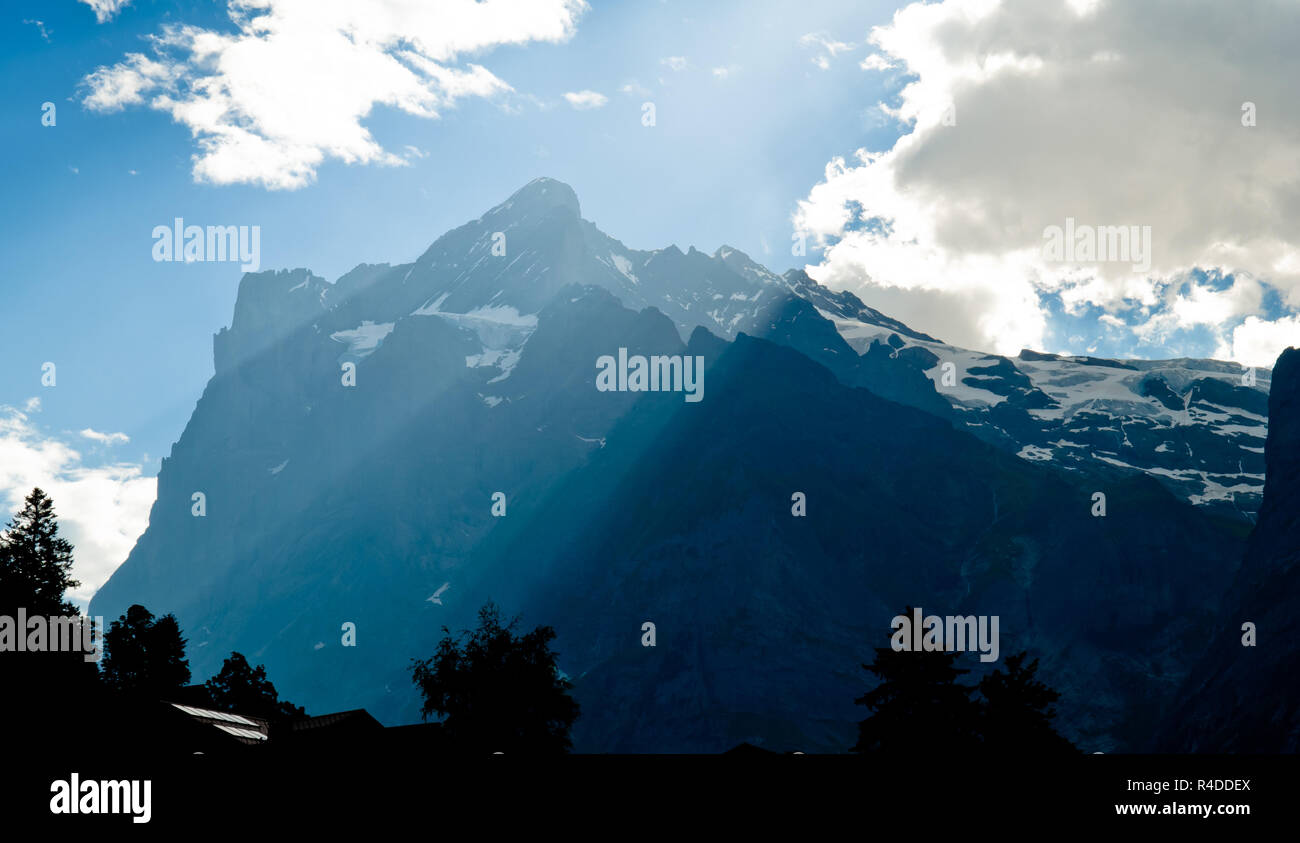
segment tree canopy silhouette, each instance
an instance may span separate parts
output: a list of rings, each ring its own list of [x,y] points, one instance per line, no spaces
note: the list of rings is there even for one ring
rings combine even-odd
[[[872,713],[859,723],[859,736],[853,752],[905,752],[917,754],[960,754],[987,751],[1020,754],[1036,754],[1077,751],[1069,741],[1055,732],[1051,724],[1058,693],[1036,679],[1037,659],[1026,665],[1027,652],[1006,657],[1004,669],[994,669],[974,687],[956,681],[970,670],[957,667],[958,652],[930,651],[895,651],[890,647],[875,648],[874,664],[861,666],[880,680],[876,686],[855,701]],[[909,606],[903,615],[913,614]]]
[[[175,617],[169,614],[157,619],[143,606],[137,604],[129,607],[126,613],[113,622],[104,637],[105,653],[102,662],[103,681],[112,689],[136,695],[163,698],[189,684],[190,673],[185,653],[185,641]]]
[[[468,751],[545,753],[568,751],[571,747],[570,730],[580,711],[568,692],[571,686],[556,667],[556,654],[549,648],[556,631],[543,625],[521,636],[514,635],[518,617],[503,625],[498,608],[489,602],[478,612],[479,628],[453,637],[447,628],[434,656],[425,660],[412,660],[413,679],[424,696],[423,717],[438,716],[444,736],[451,746]]]
[[[250,666],[245,656],[238,652],[233,652],[224,662],[220,671],[205,683],[204,687],[213,706],[224,711],[260,717],[275,721],[291,720],[305,715],[304,708],[280,699],[274,685],[268,680],[264,665]]]

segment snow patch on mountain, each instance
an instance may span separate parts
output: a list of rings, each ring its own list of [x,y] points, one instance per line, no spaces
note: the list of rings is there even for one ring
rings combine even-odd
[[[891,359],[910,358],[931,379],[937,392],[955,408],[957,421],[977,436],[1004,447],[1026,460],[1072,468],[1097,460],[1117,468],[1147,473],[1193,504],[1218,506],[1246,517],[1257,511],[1263,491],[1263,448],[1267,434],[1266,402],[1271,373],[1257,368],[1252,381],[1237,364],[1208,360],[1114,360],[1026,351],[1015,357],[986,354],[890,330],[884,316],[847,316],[841,308],[819,304],[817,310],[855,350],[865,351],[875,342],[889,345]],[[945,371],[955,375],[955,383],[943,384]]]
[[[1030,461],[1050,461],[1053,457],[1053,452],[1049,449],[1033,445],[1025,445],[1016,455]]]
[[[392,331],[395,327],[395,322],[377,323],[367,320],[362,322],[360,326],[352,329],[334,332],[330,335],[332,340],[348,345],[346,353],[358,357],[365,357],[372,353]]]
[[[610,258],[616,270],[634,284],[640,283],[637,277],[632,271],[632,262],[622,255],[611,253]]]

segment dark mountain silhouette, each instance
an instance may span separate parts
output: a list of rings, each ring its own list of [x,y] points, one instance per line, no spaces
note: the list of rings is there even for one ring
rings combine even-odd
[[[1267,476],[1262,507],[1243,562],[1227,598],[1218,628],[1203,659],[1178,694],[1180,700],[1158,742],[1161,749],[1183,752],[1294,753],[1300,750],[1300,690],[1294,674],[1300,655],[1300,581],[1296,570],[1300,557],[1300,349],[1284,350],[1274,368],[1268,410],[1271,423],[1266,448]],[[1254,625],[1254,646],[1244,646],[1246,623]]]
[[[149,528],[91,606],[111,618],[137,602],[176,614],[186,632],[194,675],[213,675],[231,650],[265,665],[283,694],[315,711],[365,708],[387,723],[417,721],[421,702],[409,679],[407,660],[435,651],[438,627],[465,628],[486,600],[557,630],[556,648],[583,712],[573,734],[575,750],[719,751],[746,741],[775,749],[840,750],[854,742],[860,664],[878,627],[906,602],[945,614],[999,614],[1004,646],[1042,654],[1041,675],[1060,694],[1058,728],[1085,749],[1135,748],[1145,740],[1211,627],[1242,552],[1246,526],[1182,502],[1148,475],[1114,466],[1037,465],[952,426],[952,406],[935,391],[925,336],[799,274],[774,275],[733,251],[629,250],[581,218],[571,189],[543,178],[473,222],[446,234],[410,265],[362,265],[332,285],[304,270],[245,275],[231,327],[214,338],[215,374],[162,470]],[[687,402],[681,392],[597,392],[598,357],[627,353],[704,357],[703,401]],[[859,352],[834,329],[847,324],[884,338]],[[793,493],[807,494],[807,517],[791,515]],[[1092,517],[1092,494],[1107,495],[1107,517]],[[640,645],[645,622],[657,624],[657,646]],[[504,494],[505,517],[493,516],[494,494]],[[355,646],[346,646],[342,628],[355,623]],[[355,386],[343,385],[343,367],[355,366]]]
[[[854,671],[875,630],[904,603],[1001,616],[1003,644],[1054,654],[1043,671],[1063,694],[1063,727],[1092,745],[1121,746],[1142,739],[1164,700],[1150,676],[1181,676],[1189,665],[1185,642],[1206,630],[1239,543],[1233,531],[1178,502],[1151,479],[1133,477],[1107,488],[1112,507],[1106,519],[1090,516],[1089,495],[1058,476],[986,445],[935,417],[846,386],[797,352],[742,335],[719,353],[707,376],[709,399],[684,411],[675,400],[642,400],[608,433],[608,446],[595,453],[534,513],[531,509],[489,536],[466,588],[471,599],[489,592],[560,629],[559,644],[585,715],[575,728],[575,745],[629,751],[720,750],[745,740],[795,748],[840,749],[852,743]],[[658,647],[640,648],[635,635],[645,621],[657,623]],[[791,493],[807,493],[809,516],[791,516]]]

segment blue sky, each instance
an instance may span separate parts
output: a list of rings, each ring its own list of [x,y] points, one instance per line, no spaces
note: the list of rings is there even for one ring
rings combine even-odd
[[[888,18],[888,4],[804,3],[616,3],[593,5],[567,43],[502,47],[478,58],[517,90],[509,113],[498,100],[469,99],[431,120],[379,106],[364,123],[387,150],[415,147],[424,155],[401,167],[325,163],[307,188],[272,191],[258,186],[195,184],[189,131],[159,112],[138,108],[102,115],[82,106],[84,77],[146,46],[143,39],[171,20],[229,30],[220,3],[136,2],[102,25],[87,5],[70,1],[5,5],[2,108],[9,165],[1,240],[10,263],[6,287],[9,362],[0,373],[0,404],[41,397],[40,423],[53,431],[125,431],[132,441],[114,454],[155,467],[179,433],[212,370],[211,335],[229,322],[240,271],[228,263],[154,263],[150,230],[181,215],[189,223],[260,225],[262,268],[307,267],[331,281],[360,262],[410,261],[442,232],[478,215],[539,174],[559,178],[576,188],[586,217],[635,248],[658,248],[671,243],[709,250],[728,242],[781,271],[797,263],[790,253],[790,214],[832,157],[866,144],[887,146],[898,132],[870,113],[882,87],[847,58],[823,70],[812,63],[819,50],[799,43],[801,35],[820,31],[861,43],[869,26]],[[581,89],[602,91],[610,101],[600,109],[575,110],[561,96]],[[40,389],[41,363],[57,362],[57,389]],[[641,103],[656,102],[656,126],[641,126]],[[41,126],[41,103],[56,103],[56,126]],[[674,71],[663,60],[682,56],[687,67]],[[619,92],[632,83],[650,94]]]
[[[0,366],[0,507],[13,507],[38,480],[78,515],[68,525],[96,583],[123,557],[144,525],[160,460],[178,437],[212,371],[212,335],[229,322],[241,272],[234,263],[155,263],[152,230],[182,216],[188,224],[260,226],[262,269],[306,267],[331,281],[360,262],[403,262],[540,174],[572,184],[589,219],[633,248],[736,246],[776,271],[807,264],[814,277],[954,344],[1012,354],[1022,347],[1117,356],[1216,356],[1262,366],[1300,335],[1299,122],[1287,81],[1300,77],[1300,11],[1260,0],[1252,14],[1224,16],[1210,0],[1187,0],[1174,28],[1163,6],[1091,0],[947,0],[943,2],[499,0],[418,5],[328,0],[13,0],[5,4],[0,77],[6,171],[0,244],[9,264],[3,280],[5,366]],[[1151,272],[1135,275],[1124,266],[1063,267],[1044,262],[1041,233],[1067,220],[1150,227]],[[815,246],[804,259],[789,253],[796,226]],[[56,363],[57,386],[41,386],[43,363]],[[655,126],[642,125],[642,103],[655,103]],[[44,102],[56,105],[55,125],[43,125]]]
[[[135,52],[150,53],[149,37],[176,23],[233,33],[225,3],[135,0],[102,24],[89,5],[73,0],[5,3],[0,98],[7,166],[0,244],[9,261],[3,284],[6,365],[0,368],[0,404],[19,410],[25,471],[11,466],[2,504],[14,507],[36,473],[84,510],[86,486],[109,488],[152,477],[182,430],[212,371],[212,335],[229,323],[241,271],[233,263],[154,263],[152,228],[180,216],[192,224],[259,225],[262,268],[306,267],[331,281],[360,262],[403,262],[418,256],[439,234],[478,215],[539,174],[558,178],[575,187],[587,217],[632,247],[694,246],[709,251],[726,242],[781,270],[802,262],[790,255],[791,214],[830,159],[865,144],[889,146],[899,130],[872,112],[885,82],[864,74],[845,52],[821,68],[822,47],[800,39],[811,33],[861,45],[869,28],[893,12],[888,3],[596,3],[582,13],[574,34],[563,42],[500,46],[472,56],[515,90],[505,97],[461,99],[432,120],[378,104],[363,121],[381,147],[408,160],[404,167],[324,161],[311,184],[296,190],[270,190],[261,185],[197,183],[193,172],[196,149],[190,130],[160,111],[137,106],[105,113],[86,107],[87,76]],[[575,110],[562,95],[591,89],[608,98],[602,108]],[[101,507],[105,519],[120,515],[125,495],[119,487]],[[104,539],[102,553],[119,554],[133,536]],[[42,363],[57,364],[55,387],[41,386]],[[641,104],[656,104],[656,126],[643,127]],[[55,103],[55,126],[42,125],[44,102]],[[81,433],[86,430],[129,437],[104,443]],[[95,545],[89,523],[73,539]],[[149,485],[140,483],[133,497],[148,498]]]

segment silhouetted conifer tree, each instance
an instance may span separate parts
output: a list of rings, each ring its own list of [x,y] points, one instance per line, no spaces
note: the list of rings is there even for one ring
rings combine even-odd
[[[1078,751],[1070,742],[1055,731],[1051,722],[1056,713],[1053,706],[1060,694],[1036,679],[1038,659],[1026,664],[1027,652],[1007,656],[1005,662],[1006,670],[996,669],[981,679],[978,688],[984,700],[982,707],[982,733],[986,746],[1001,753],[1026,754],[1065,753]]]
[[[895,651],[890,647],[875,648],[876,657],[872,664],[861,666],[879,679],[879,684],[854,702],[869,709],[872,713],[859,723],[859,738],[852,751],[921,754],[945,754],[975,751],[978,747],[979,708],[971,697],[974,687],[959,684],[956,679],[970,671],[955,666],[956,653]]]
[[[27,496],[23,507],[13,518],[0,536],[0,614],[13,616],[19,607],[25,608],[28,615],[56,616],[78,614],[76,607],[65,600],[65,591],[80,584],[72,578],[73,548],[69,542],[60,537],[52,500],[37,487]]]
[[[14,757],[21,756],[20,746],[30,745],[47,754],[59,746],[84,749],[86,736],[93,730],[85,713],[98,707],[99,673],[94,662],[86,660],[85,641],[79,626],[74,631],[61,624],[56,640],[55,619],[80,616],[77,607],[66,599],[66,591],[80,585],[72,576],[73,546],[60,536],[52,499],[37,487],[26,498],[23,505],[0,534],[0,617],[0,636],[5,650],[0,651],[0,719],[15,725],[6,742]],[[44,632],[32,638],[31,619],[40,616]],[[20,608],[28,621],[27,628],[19,628]],[[71,632],[76,642],[65,640]],[[20,640],[24,651],[18,651]]]
[[[890,647],[876,648],[874,664],[862,666],[880,680],[874,688],[855,701],[872,711],[859,725],[859,737],[853,752],[905,752],[911,754],[967,754],[985,751],[1015,754],[1077,752],[1071,743],[1054,731],[1051,722],[1056,713],[1052,706],[1060,694],[1036,679],[1038,660],[1026,664],[1027,652],[1007,657],[1004,669],[994,669],[975,686],[961,685],[957,678],[970,672],[956,666],[958,652],[895,650]],[[903,615],[910,617],[913,611],[908,606]],[[978,689],[980,698],[971,697]]]

